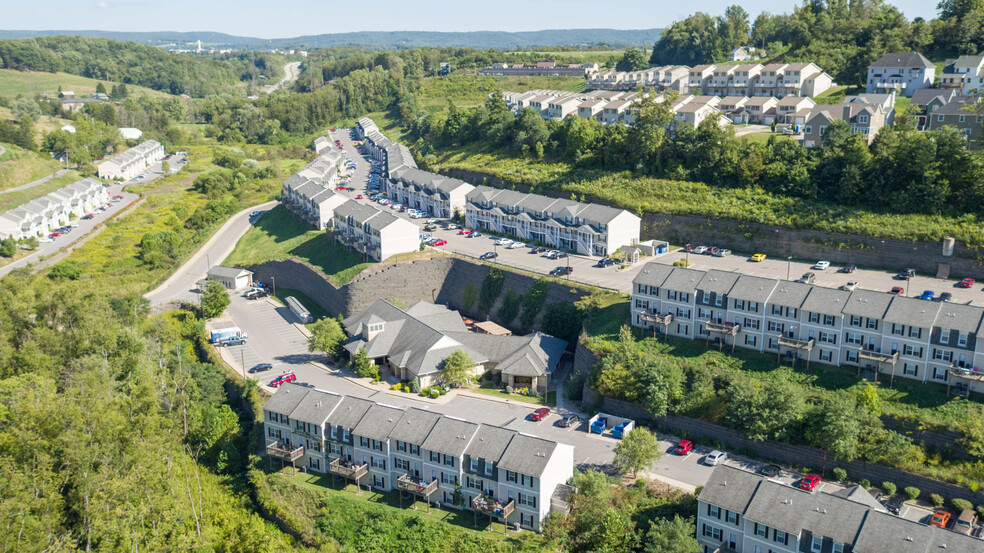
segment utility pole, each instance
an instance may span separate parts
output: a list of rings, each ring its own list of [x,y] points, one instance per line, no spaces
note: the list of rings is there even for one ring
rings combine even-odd
[[[791,258],[791,257],[792,256],[787,256],[787,282],[790,278]]]
[[[275,298],[276,296],[276,292],[275,277],[271,276],[271,280],[273,289],[273,294]]]
[[[244,353],[245,349],[243,346],[240,346],[241,358],[241,368],[244,381],[246,380],[245,363]]]

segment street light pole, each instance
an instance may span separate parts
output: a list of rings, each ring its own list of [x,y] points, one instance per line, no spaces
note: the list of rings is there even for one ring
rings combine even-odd
[[[790,278],[791,258],[791,257],[792,256],[787,256],[787,282]]]
[[[244,347],[240,346],[241,356],[241,368],[244,381],[246,380],[245,364],[244,353],[245,350]]]
[[[275,298],[276,296],[276,292],[275,277],[271,276],[271,280],[273,289],[273,294]]]

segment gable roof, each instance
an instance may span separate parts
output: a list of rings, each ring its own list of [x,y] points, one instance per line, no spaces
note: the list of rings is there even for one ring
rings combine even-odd
[[[515,435],[501,457],[498,464],[499,470],[505,470],[537,477],[541,477],[551,456],[558,445],[558,443],[529,435],[520,433]]]
[[[674,268],[668,265],[655,262],[649,262],[639,271],[633,280],[633,284],[638,284],[661,287]]]
[[[472,458],[479,458],[494,462],[498,462],[508,446],[516,435],[515,431],[508,430],[504,428],[482,424],[479,428],[464,453]]]
[[[895,53],[888,53],[869,65],[870,68],[913,68],[917,67],[926,68],[935,68],[935,65],[920,53],[912,51],[913,52]]]
[[[311,423],[319,426],[323,424],[332,411],[338,404],[341,400],[343,396],[328,392],[326,393],[309,393],[305,395],[293,410],[288,414],[290,419]]]
[[[706,272],[703,278],[697,283],[696,288],[707,293],[714,293],[718,295],[728,294],[739,277],[739,273],[714,269]]]
[[[264,404],[263,409],[272,412],[282,414],[289,416],[303,399],[310,392],[309,388],[297,385],[292,383],[281,385],[273,396]]]
[[[374,402],[367,400],[348,396],[344,396],[337,406],[327,418],[325,421],[333,426],[338,426],[348,429],[354,429],[362,419]]]
[[[803,283],[795,282],[784,282],[779,283],[770,298],[769,303],[773,305],[777,305],[796,308],[798,309],[802,307],[804,301],[811,290],[812,286]]]
[[[928,328],[932,327],[942,302],[935,302],[906,297],[894,296],[884,316],[884,322],[899,324],[921,328]]]
[[[403,414],[391,430],[389,436],[392,439],[410,443],[420,446],[423,443],[437,422],[442,416],[440,414],[416,408],[410,408],[405,410]]]
[[[883,292],[876,292],[868,290],[858,289],[852,292],[842,311],[846,315],[854,315],[879,319],[883,318],[893,296]]]
[[[841,316],[843,307],[847,302],[851,293],[848,291],[820,286],[813,286],[802,305],[803,310],[817,313]]]
[[[757,302],[760,304],[766,303],[779,283],[779,280],[747,275],[740,275],[730,291],[729,298]]]
[[[352,433],[359,436],[381,441],[385,441],[396,426],[404,413],[401,409],[394,407],[377,403],[370,407],[357,425],[352,429]]]
[[[704,276],[704,272],[698,270],[675,267],[671,273],[663,283],[663,287],[669,290],[693,294],[697,287],[697,285]]]
[[[438,420],[421,446],[424,449],[456,457],[460,457],[468,446],[479,427],[477,424],[448,416],[444,416]]]
[[[221,278],[236,279],[242,276],[254,274],[250,271],[245,269],[220,266],[214,266],[206,273],[210,277],[216,277]]]

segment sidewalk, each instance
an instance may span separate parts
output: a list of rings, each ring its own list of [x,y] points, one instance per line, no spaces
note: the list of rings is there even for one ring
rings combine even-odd
[[[6,190],[0,191],[0,195],[31,188],[45,183],[64,174],[72,170],[68,169],[62,169],[57,171],[53,174],[17,187],[11,188]],[[0,148],[0,154],[3,154],[3,148]]]

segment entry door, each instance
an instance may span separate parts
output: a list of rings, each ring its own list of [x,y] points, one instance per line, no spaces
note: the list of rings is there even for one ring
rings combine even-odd
[[[868,349],[869,351],[873,351],[875,348],[875,338],[870,336],[869,340]]]
[[[734,533],[730,533],[729,536],[729,548],[733,549],[737,549],[737,535]]]

